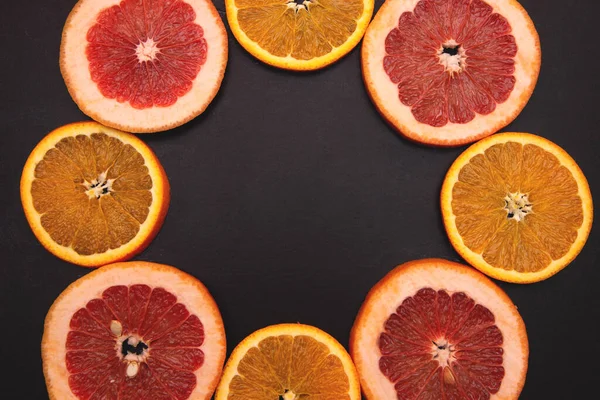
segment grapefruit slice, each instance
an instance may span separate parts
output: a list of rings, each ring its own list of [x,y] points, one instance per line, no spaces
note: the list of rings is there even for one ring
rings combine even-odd
[[[63,260],[83,266],[94,267],[131,258],[147,247],[158,232],[165,218],[170,199],[169,182],[159,161],[150,148],[135,136],[106,127],[94,122],[71,123],[50,133],[34,148],[23,169],[20,188],[22,205],[29,224],[37,238],[47,250]]]
[[[227,35],[220,16],[210,0],[79,0],[67,19],[63,32],[60,55],[61,71],[70,94],[81,110],[92,118],[110,127],[136,133],[163,131],[180,125],[192,119],[204,111],[219,89],[227,63]]]
[[[537,81],[541,62],[541,53],[538,35],[528,14],[516,0],[399,0],[385,2],[370,25],[363,42],[362,53],[363,76],[370,96],[381,114],[402,134],[412,140],[432,145],[454,146],[472,142],[494,133],[514,120],[528,102]]]
[[[175,400],[205,400],[210,398],[218,381],[225,357],[226,345],[223,323],[215,302],[203,284],[191,276],[169,266],[145,262],[127,262],[109,265],[94,271],[73,283],[58,297],[47,314],[42,343],[42,358],[45,377],[50,400]]]
[[[215,400],[300,400],[304,399],[319,400],[360,400],[360,389],[355,368],[350,357],[341,344],[328,334],[315,327],[299,324],[281,324],[267,327],[257,331],[246,338],[235,348],[228,361],[215,396]]]
[[[322,68],[335,62],[352,50],[362,38],[373,13],[374,0],[225,0],[228,21],[234,35],[238,41],[247,51],[260,60],[275,67],[292,70],[314,70]]]
[[[452,165],[443,183],[441,194],[441,205],[444,224],[451,242],[459,254],[472,265],[493,278],[516,283],[530,283],[546,279],[566,267],[581,251],[588,237],[593,222],[593,207],[591,194],[586,178],[574,160],[559,146],[539,136],[523,133],[502,133],[483,140],[467,149]]]
[[[363,304],[352,329],[350,349],[359,374],[364,393],[368,400],[393,399],[411,400],[444,399],[517,400],[524,384],[528,365],[528,342],[525,326],[515,306],[503,291],[483,275],[471,268],[441,259],[427,259],[406,263],[394,269],[372,288]]]

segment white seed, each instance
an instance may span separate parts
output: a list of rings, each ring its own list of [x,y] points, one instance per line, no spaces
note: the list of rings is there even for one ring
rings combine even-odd
[[[115,320],[113,320],[110,325],[110,329],[113,334],[117,336],[120,336],[122,333],[122,325],[119,321]]]
[[[445,367],[443,371],[443,374],[444,382],[449,385],[455,385],[456,381],[454,376],[450,369],[447,367]]]
[[[133,362],[129,362],[126,369],[126,373],[127,377],[132,378],[136,376],[139,370],[139,366],[138,362],[132,361]]]

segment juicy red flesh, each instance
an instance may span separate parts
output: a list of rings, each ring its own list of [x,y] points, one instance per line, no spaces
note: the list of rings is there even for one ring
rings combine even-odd
[[[420,0],[412,12],[405,12],[400,16],[398,26],[389,33],[385,41],[386,55],[383,61],[383,67],[392,82],[398,85],[399,99],[404,105],[409,106],[416,120],[435,127],[445,126],[448,122],[464,124],[474,119],[477,114],[487,115],[494,111],[497,104],[506,102],[516,83],[514,62],[517,46],[509,22],[482,0]],[[453,39],[464,51],[466,58],[460,72],[449,73],[438,59],[444,44]]]
[[[182,0],[124,0],[119,4],[106,9],[99,13],[95,24],[88,30],[86,51],[91,77],[104,97],[130,103],[136,109],[171,106],[182,96],[189,92],[195,79],[206,59],[207,51],[207,43],[203,35],[203,29],[195,23],[196,15],[192,7]],[[136,49],[140,43],[144,43],[151,38],[159,50],[153,60],[140,61],[136,53]]]
[[[384,331],[379,337],[379,348],[382,355],[379,362],[380,371],[394,384],[399,399],[406,400],[443,399],[447,400],[470,399],[486,400],[499,391],[505,372],[503,366],[503,335],[495,324],[495,317],[489,309],[475,302],[463,292],[448,294],[445,290],[436,291],[427,287],[418,291],[414,296],[406,298],[398,308],[387,320]],[[434,346],[451,346],[453,356],[446,366],[441,365],[435,355]]]
[[[112,286],[103,292],[102,297],[89,301],[85,307],[78,310],[72,317],[66,343],[66,366],[69,373],[69,385],[74,395],[83,400],[119,400],[132,399],[139,400],[172,399],[183,400],[189,397],[196,385],[195,371],[204,364],[204,353],[200,348],[204,341],[204,328],[198,317],[190,314],[184,305],[177,302],[176,296],[161,288],[151,288],[145,285]],[[138,374],[132,378],[126,378],[126,362],[119,357],[121,350],[117,343],[117,337],[110,329],[111,321],[120,321],[123,328],[122,336],[136,335],[149,347],[146,362],[141,362]]]

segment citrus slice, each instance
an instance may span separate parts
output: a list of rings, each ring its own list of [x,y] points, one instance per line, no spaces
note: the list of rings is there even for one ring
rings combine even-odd
[[[513,121],[528,102],[536,84],[541,63],[541,53],[538,35],[528,14],[516,0],[399,0],[385,2],[370,25],[363,42],[362,53],[363,76],[370,96],[381,114],[402,134],[412,140],[432,145],[453,146],[472,142],[491,134]]]
[[[300,400],[304,399],[319,400],[360,400],[360,389],[355,368],[350,357],[341,344],[328,334],[315,327],[298,324],[279,324],[258,330],[243,340],[234,350],[227,363],[215,396],[215,400]]]
[[[131,258],[146,248],[158,232],[165,218],[170,199],[169,184],[163,168],[151,149],[135,136],[108,128],[94,122],[72,123],[59,128],[49,134],[34,148],[23,169],[20,188],[22,205],[29,224],[37,238],[47,250],[62,259],[78,265],[94,267]]]
[[[363,304],[352,329],[350,349],[359,374],[363,392],[369,400],[392,399],[413,400],[438,399],[457,400],[468,399],[491,400],[517,400],[524,384],[528,365],[528,342],[525,326],[515,306],[503,291],[483,275],[471,268],[441,259],[426,259],[406,263],[394,269],[372,288]]]
[[[209,400],[220,377],[226,351],[226,342],[222,320],[216,304],[204,285],[195,278],[169,266],[146,262],[126,262],[109,265],[94,271],[71,284],[56,300],[47,314],[42,343],[43,368],[50,400]]]
[[[452,244],[459,254],[472,265],[493,278],[516,283],[529,283],[543,280],[555,274],[568,265],[579,253],[587,240],[593,220],[593,207],[591,193],[586,179],[576,163],[566,152],[555,144],[541,137],[524,133],[502,133],[483,140],[467,149],[452,165],[444,181],[441,194],[441,207],[445,227]]]
[[[210,0],[80,0],[69,15],[63,31],[60,54],[61,71],[70,94],[81,110],[95,120],[114,128],[137,133],[162,131],[176,127],[192,119],[204,111],[219,89],[227,62],[227,35],[220,16]]]
[[[272,66],[292,70],[314,70],[322,68],[335,62],[353,49],[363,36],[373,12],[374,0],[225,0],[228,21],[234,35],[240,44],[255,57]]]

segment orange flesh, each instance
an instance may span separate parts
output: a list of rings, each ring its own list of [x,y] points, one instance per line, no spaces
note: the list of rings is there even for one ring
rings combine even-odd
[[[278,400],[282,398],[321,400],[349,400],[349,381],[341,361],[337,356],[331,354],[327,346],[308,336],[298,336],[280,335],[266,338],[246,353],[240,362],[237,370],[238,374],[232,378],[229,388],[228,400]]]
[[[452,192],[452,210],[456,218],[457,230],[468,248],[482,256],[491,266],[523,272],[533,272],[542,270],[554,260],[560,259],[567,253],[576,239],[578,230],[583,224],[583,209],[577,183],[567,168],[563,166],[554,155],[536,145],[509,142],[494,145],[481,154],[476,155],[462,169]],[[505,197],[513,193],[525,194],[532,209],[519,221],[510,217]]]
[[[307,8],[300,7],[297,10],[288,6],[294,0],[235,0],[235,4],[239,11],[237,17],[241,30],[245,32],[248,37],[259,44],[261,48],[278,57],[290,56],[295,59],[308,60],[330,53],[334,47],[340,47],[356,29],[356,22],[363,13],[363,0],[311,0]]]
[[[80,135],[65,138],[59,141],[54,148],[50,149],[36,166],[31,191],[34,208],[41,216],[41,224],[55,242],[63,246],[71,247],[80,255],[99,254],[118,247],[128,242],[136,236],[142,223],[146,220],[152,200],[152,180],[144,159],[134,147],[104,133],[95,133],[90,136]],[[109,189],[104,191],[97,185],[95,193],[91,187],[103,173],[110,182]]]

